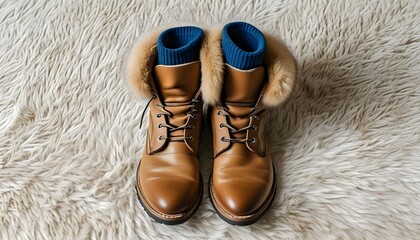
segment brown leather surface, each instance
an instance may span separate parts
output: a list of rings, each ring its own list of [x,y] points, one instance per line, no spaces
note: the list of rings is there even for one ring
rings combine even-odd
[[[254,103],[257,101],[260,92],[265,79],[264,77],[265,71],[264,67],[259,67],[249,70],[240,70],[226,64],[225,73],[225,79],[223,87],[223,95],[224,101],[229,102]]]
[[[199,90],[200,74],[200,62],[194,62],[189,64],[173,66],[156,66],[154,74],[157,97],[150,102],[149,128],[147,133],[146,144],[138,170],[138,182],[141,196],[155,211],[162,215],[161,218],[170,215],[185,213],[199,198],[200,191],[200,179],[199,162],[197,156],[202,115],[202,107],[201,94]],[[190,102],[196,98],[197,102]]]
[[[265,110],[258,102],[261,96],[265,78],[265,69],[261,67],[248,71],[239,71],[229,66],[226,69],[224,89],[224,106],[217,106],[212,108],[211,115],[213,134],[214,153],[215,157],[212,178],[212,191],[218,205],[233,218],[243,216],[250,216],[259,210],[267,200],[272,189],[274,176],[271,157],[267,154],[264,130],[264,118]],[[236,130],[245,129],[237,132],[223,125],[227,124]],[[232,142],[221,140],[227,138],[236,140]],[[244,142],[234,142],[240,140]]]
[[[196,154],[192,153],[190,149],[186,147],[185,143],[179,142],[170,142],[164,151],[151,155],[143,154],[140,165],[139,171],[139,176],[140,188],[143,193],[146,200],[153,209],[164,214],[176,214],[185,212],[198,198],[200,177],[199,172],[199,163]]]
[[[196,61],[188,64],[176,65],[169,66],[165,65],[158,65],[155,67],[154,76],[155,84],[161,97],[163,98],[162,101],[167,102],[185,102],[190,100],[193,98],[199,87],[200,77],[200,62]]]

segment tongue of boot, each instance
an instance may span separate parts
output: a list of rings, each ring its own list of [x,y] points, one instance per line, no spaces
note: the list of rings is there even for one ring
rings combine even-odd
[[[259,97],[264,84],[265,74],[265,70],[263,66],[248,70],[240,70],[226,64],[223,92],[223,99],[227,106],[232,117],[230,119],[230,124],[237,129],[248,126],[249,122],[249,116]],[[233,133],[234,138],[244,138],[247,132]]]
[[[178,65],[157,65],[154,70],[154,78],[157,92],[162,102],[167,104],[174,103],[185,103],[191,101],[199,89],[200,81],[200,64],[199,60],[194,62]],[[173,107],[167,106],[164,108],[173,114],[173,116],[168,118],[170,124],[176,127],[180,126],[186,123],[187,118],[186,114],[191,108],[187,106],[179,106]],[[175,137],[183,137],[184,132],[182,129],[170,133],[170,136]]]

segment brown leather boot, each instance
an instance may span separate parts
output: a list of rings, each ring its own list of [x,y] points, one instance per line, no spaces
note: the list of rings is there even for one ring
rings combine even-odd
[[[262,85],[264,81],[265,71],[262,66],[248,71],[242,71],[227,65],[225,72],[225,78],[223,90],[223,99],[224,103],[213,107],[211,113],[213,135],[214,153],[215,157],[212,178],[210,182],[210,195],[215,208],[221,217],[234,224],[248,224],[256,220],[267,210],[273,199],[276,189],[274,178],[274,173],[271,158],[267,153],[264,132],[264,119],[265,108],[261,106],[259,99]]]
[[[214,157],[214,165],[209,188],[211,200],[219,216],[229,223],[236,225],[247,225],[255,222],[267,211],[274,198],[276,190],[276,183],[272,160],[267,150],[264,127],[266,109],[271,106],[275,106],[283,102],[289,94],[294,81],[295,73],[294,59],[284,46],[273,38],[267,35],[267,53],[264,62],[266,67],[260,67],[243,71],[224,64],[221,52],[220,46],[209,42],[203,48],[208,50],[201,58],[219,65],[212,65],[212,69],[203,69],[203,90],[204,100],[211,105],[211,120],[213,135]],[[220,36],[216,30],[212,36],[215,43],[219,42]]]
[[[152,96],[150,103],[149,127],[143,152],[137,171],[136,186],[139,199],[144,209],[150,217],[158,222],[168,224],[181,224],[190,218],[198,207],[202,196],[202,182],[197,155],[199,144],[199,137],[202,118],[202,103],[200,87],[200,61],[180,65],[170,66],[159,65],[155,67],[149,57],[155,54],[149,40],[138,43],[139,49],[135,49],[129,58],[127,78],[133,89],[141,95]]]
[[[150,103],[149,129],[147,135],[145,148],[137,173],[137,188],[139,198],[144,208],[156,221],[168,224],[179,224],[190,218],[197,208],[200,202],[202,194],[202,184],[197,154],[202,115],[202,107],[201,92],[199,91],[200,63],[195,62],[189,64],[174,66],[156,66],[155,72],[156,87],[158,94]]]

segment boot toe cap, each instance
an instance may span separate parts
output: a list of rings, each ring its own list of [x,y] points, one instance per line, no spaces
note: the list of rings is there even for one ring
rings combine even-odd
[[[149,161],[139,168],[139,181],[138,183],[141,196],[146,203],[156,212],[160,214],[169,215],[182,214],[188,211],[192,205],[196,202],[199,197],[200,192],[200,177],[198,169],[192,164],[179,165],[175,166],[161,164],[160,166],[150,165]]]
[[[216,194],[220,191],[213,192],[217,202],[221,208],[229,214],[235,216],[244,216],[251,215],[259,210],[266,200],[267,198],[266,194],[264,194],[264,191],[251,191],[241,190],[241,188],[236,188],[236,190],[222,191],[223,193]]]
[[[211,191],[218,205],[226,212],[230,215],[237,216],[245,216],[254,214],[261,208],[268,199],[274,183],[272,171],[270,168],[266,171],[255,169],[250,169],[246,170],[240,167],[236,167],[232,168],[225,168],[215,172],[213,172],[212,187]]]
[[[165,185],[160,184],[160,190],[153,189],[153,194],[148,194],[149,203],[158,211],[164,214],[178,214],[186,212],[191,204],[197,199],[197,196],[192,192],[190,188],[191,184],[186,184],[178,183],[177,187],[170,186],[173,185],[169,183]]]

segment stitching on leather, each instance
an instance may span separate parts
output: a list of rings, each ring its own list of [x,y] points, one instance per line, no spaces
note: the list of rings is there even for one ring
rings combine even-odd
[[[167,218],[173,219],[180,218],[184,217],[189,214],[194,207],[196,205],[200,198],[200,195],[198,196],[197,200],[190,204],[185,212],[173,215],[169,215],[161,213],[160,213],[149,205],[143,196],[140,183],[139,173],[139,169],[141,161],[140,159],[137,169],[136,179],[136,183],[137,181],[136,187],[138,191],[138,194],[145,206],[143,207],[146,207],[154,213],[162,217]],[[200,194],[202,193],[202,186],[200,189]]]
[[[236,216],[229,213],[218,203],[213,190],[213,179],[211,179],[210,184],[210,189],[211,195],[214,201],[213,201],[221,211],[229,217],[235,219],[239,219],[243,220],[244,219],[251,218],[256,215],[257,216],[259,216],[266,208],[270,202],[271,199],[274,198],[275,182],[273,182],[272,188],[271,188],[269,197],[266,200],[259,210],[252,214],[244,216]]]

